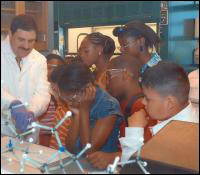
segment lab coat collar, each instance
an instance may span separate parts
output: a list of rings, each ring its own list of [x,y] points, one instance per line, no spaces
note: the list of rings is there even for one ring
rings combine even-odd
[[[16,56],[13,51],[10,43],[10,39],[8,35],[4,41],[3,41],[5,45],[5,50],[4,51],[8,57],[6,57],[12,61],[12,62],[16,62],[16,60],[14,59]]]

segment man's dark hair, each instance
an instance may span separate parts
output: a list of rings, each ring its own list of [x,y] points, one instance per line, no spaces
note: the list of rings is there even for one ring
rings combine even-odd
[[[56,78],[58,78],[58,79],[57,83],[60,90],[60,91],[65,92],[76,92],[80,90],[84,87],[89,83],[91,82],[92,84],[94,81],[94,77],[92,73],[88,67],[81,61],[76,61],[60,66],[53,71],[52,75],[53,77],[56,73]]]
[[[141,21],[139,21],[135,20],[128,23],[124,26],[120,27],[116,27],[113,31],[113,35],[117,37],[133,37],[137,39],[144,37],[145,41],[145,46],[148,48],[153,48],[154,45],[156,47],[160,42],[160,40],[157,34],[151,28]]]
[[[29,15],[27,15],[21,14],[23,15],[19,15],[15,17],[14,17],[11,23],[10,29],[13,35],[18,29],[21,29],[25,31],[32,31],[32,30],[36,32],[36,34],[38,33],[38,29],[35,21],[33,17]]]
[[[184,103],[188,101],[189,92],[190,88],[189,80],[187,74],[183,68],[179,65],[175,63],[161,61],[156,65],[152,67],[147,69],[142,76],[142,80],[141,83],[142,87],[149,88],[151,88],[158,92],[161,96],[166,96],[171,95],[177,98],[177,99],[180,103]]]
[[[47,62],[48,62],[55,59],[59,61],[64,64],[65,62],[62,58],[62,57],[56,54],[50,54],[46,56]]]

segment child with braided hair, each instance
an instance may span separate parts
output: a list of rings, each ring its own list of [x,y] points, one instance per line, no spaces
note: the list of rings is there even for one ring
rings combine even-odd
[[[114,53],[115,49],[115,44],[113,39],[108,36],[104,35],[99,32],[96,32],[89,34],[85,37],[80,46],[79,51],[79,55],[80,57],[86,65],[90,67],[93,65],[97,66],[96,67],[96,80],[100,86],[101,88],[105,89],[106,79],[105,73],[107,66],[108,63],[110,59]]]

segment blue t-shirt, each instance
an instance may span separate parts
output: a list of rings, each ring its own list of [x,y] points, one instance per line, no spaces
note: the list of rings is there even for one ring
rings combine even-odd
[[[102,119],[109,116],[116,116],[117,120],[116,119],[115,125],[110,135],[107,140],[104,144],[100,149],[99,151],[108,152],[114,152],[118,151],[118,143],[117,145],[118,140],[120,125],[122,121],[124,118],[122,113],[121,112],[120,106],[118,101],[107,93],[97,86],[96,91],[96,98],[92,107],[90,111],[90,127],[91,129],[94,128],[97,120]],[[80,152],[82,148],[81,149],[80,137],[79,137],[76,143],[76,153]]]

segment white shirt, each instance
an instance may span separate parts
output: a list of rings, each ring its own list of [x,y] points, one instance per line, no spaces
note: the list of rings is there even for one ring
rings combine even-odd
[[[191,102],[197,113],[198,116],[199,114],[199,69],[192,71],[188,76],[190,83],[190,92],[189,97]]]
[[[10,43],[9,36],[3,41],[1,43],[1,119],[3,122],[6,117],[10,120],[10,112],[9,108],[10,104],[13,100],[19,100],[23,103],[27,102],[28,104],[27,109],[33,112],[36,117],[39,116],[46,111],[50,100],[49,87],[49,83],[47,79],[47,67],[46,58],[34,49],[33,49],[29,55],[22,59],[21,64],[20,62],[21,68],[21,72],[19,67],[15,58],[16,57],[12,50]],[[4,132],[7,128],[2,131],[2,121],[1,123],[1,131]],[[8,134],[7,131],[3,134]]]
[[[128,127],[126,128],[125,129],[125,137],[121,138],[120,137],[120,141],[122,149],[122,157],[121,159],[123,162],[128,160],[138,149],[142,144],[140,140],[140,139],[144,138],[144,128]],[[177,114],[167,120],[163,121],[161,121],[153,127],[152,128],[152,134],[154,135],[170,122],[170,121],[175,120],[189,122],[199,123],[199,118],[193,108],[190,102],[189,105]]]

